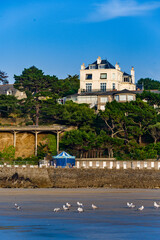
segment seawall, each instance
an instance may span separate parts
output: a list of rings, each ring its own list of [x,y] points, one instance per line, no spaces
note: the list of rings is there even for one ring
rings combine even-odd
[[[160,188],[160,170],[152,170],[126,169],[128,170],[120,169],[77,169],[75,168],[71,169],[39,168],[35,168],[25,167],[27,168],[19,167],[18,168],[12,167],[8,168],[4,167],[0,169],[0,187],[5,188],[67,188],[121,188]]]

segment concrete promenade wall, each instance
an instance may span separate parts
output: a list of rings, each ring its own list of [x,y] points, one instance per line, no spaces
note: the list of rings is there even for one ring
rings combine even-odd
[[[94,188],[98,188],[102,187],[107,188],[160,188],[160,171],[152,169],[122,169],[92,168],[55,168],[51,167],[47,168],[45,167],[41,168],[25,167],[15,167],[13,166],[9,167],[5,166],[0,168],[0,187],[3,188],[87,188],[89,187]]]

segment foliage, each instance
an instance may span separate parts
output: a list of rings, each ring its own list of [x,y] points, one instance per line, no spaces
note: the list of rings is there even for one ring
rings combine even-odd
[[[139,98],[143,100],[146,100],[148,104],[153,106],[155,105],[159,107],[160,105],[160,94],[154,93],[150,91],[144,91],[140,94],[137,94],[137,98]]]
[[[6,147],[4,148],[1,153],[1,158],[4,163],[10,163],[10,165],[13,161],[15,157],[15,150],[14,146],[10,145],[12,146]]]
[[[49,134],[47,137],[47,142],[48,152],[53,155],[56,155],[57,153],[57,147],[56,140],[56,136],[52,134]]]
[[[138,80],[137,85],[142,85],[143,83],[144,90],[151,90],[160,89],[160,82],[159,81],[148,78],[142,78]]]
[[[42,111],[44,122],[46,118],[47,119],[53,122],[54,121],[61,124],[74,125],[78,127],[80,127],[86,125],[93,126],[94,122],[96,118],[96,115],[93,109],[90,109],[87,104],[78,104],[71,101],[67,101],[64,105],[55,104],[57,105],[55,105],[50,102],[52,102],[50,99],[45,102],[45,108],[44,105]]]
[[[14,113],[15,114],[20,114],[20,109],[19,107],[17,98],[11,95],[0,95],[0,116],[2,117],[6,117],[6,118],[10,116],[10,115]]]
[[[8,84],[8,80],[7,79],[8,77],[6,73],[2,71],[0,71],[0,82],[3,84]]]
[[[14,87],[21,91],[25,92],[27,97],[27,98],[22,101],[23,106],[24,108],[23,110],[25,114],[30,114],[30,115],[34,120],[36,125],[40,124],[39,123],[39,119],[41,106],[43,102],[44,101],[48,98],[50,97],[54,98],[52,96],[55,89],[55,84],[56,86],[58,80],[56,76],[43,75],[45,74],[40,70],[34,66],[33,66],[28,69],[24,69],[24,70],[20,76],[18,76],[14,75],[15,81]],[[55,99],[57,97],[55,93],[54,94]]]

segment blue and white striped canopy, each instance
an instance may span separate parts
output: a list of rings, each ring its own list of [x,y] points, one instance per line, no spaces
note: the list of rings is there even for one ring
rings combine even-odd
[[[58,158],[75,158],[75,157],[70,155],[64,151],[62,152],[56,156],[54,156],[52,157],[57,159]]]

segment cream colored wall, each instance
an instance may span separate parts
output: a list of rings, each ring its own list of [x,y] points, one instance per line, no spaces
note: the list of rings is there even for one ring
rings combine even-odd
[[[91,108],[93,104],[93,106],[96,105],[97,105],[97,100],[98,102],[97,98],[99,97],[95,96],[78,96],[77,102],[80,103],[78,104],[85,103],[91,105]]]
[[[137,87],[133,84],[129,83],[123,83],[123,72],[119,70],[115,69],[90,69],[86,70],[80,70],[80,88],[81,90],[86,89],[86,83],[92,83],[92,90],[100,90],[100,83],[106,83],[106,89],[108,90],[112,90],[113,86],[112,84],[115,83],[115,88],[118,90],[128,89],[129,90],[135,90],[136,88]],[[100,74],[103,73],[107,73],[107,79],[100,79]],[[86,80],[86,74],[92,74],[92,80]],[[112,74],[115,73],[115,79],[112,78]]]

